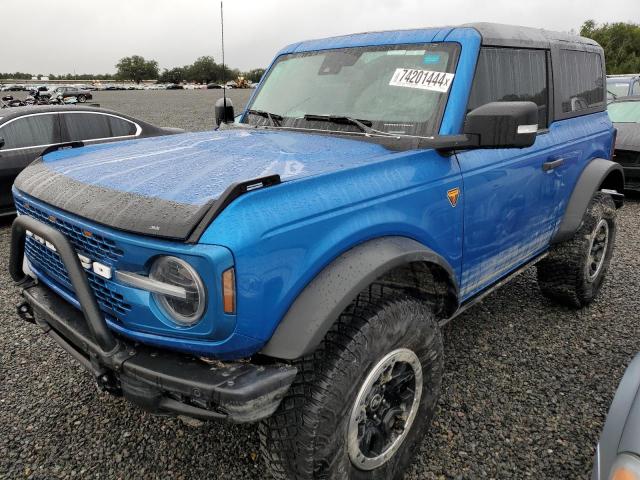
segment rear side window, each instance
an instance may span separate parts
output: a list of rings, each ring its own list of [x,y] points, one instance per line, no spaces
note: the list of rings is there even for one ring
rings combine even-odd
[[[560,50],[558,71],[553,70],[558,79],[557,86],[561,112],[565,114],[579,112],[590,113],[597,109],[605,108],[605,81],[600,54],[590,52],[567,50]]]
[[[57,115],[52,114],[46,115],[36,115],[23,117],[15,120],[0,128],[0,137],[3,137],[5,141],[4,149],[31,147],[49,145],[59,143],[59,130],[58,126]]]
[[[487,103],[499,101],[532,101],[538,106],[539,118],[538,123],[540,128],[547,127],[548,109],[548,97],[547,52],[542,50],[485,47],[481,49],[468,105],[468,111],[472,110]]]
[[[129,121],[120,118],[114,117],[108,117],[111,129],[112,135],[116,137],[121,136],[127,136],[136,134],[137,128],[135,124]]]
[[[81,141],[123,136],[135,134],[136,128],[134,124],[125,120],[107,115],[88,113],[69,113],[63,115],[70,141]]]
[[[633,86],[633,88],[631,94],[632,95],[640,95],[640,81],[636,80]]]

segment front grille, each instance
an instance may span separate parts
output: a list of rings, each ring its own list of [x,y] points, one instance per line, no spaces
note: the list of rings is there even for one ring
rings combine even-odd
[[[124,252],[118,248],[114,241],[94,234],[89,237],[85,236],[81,228],[71,223],[57,218],[53,218],[41,209],[17,200],[16,205],[18,212],[32,217],[55,228],[63,233],[70,241],[77,253],[87,256],[102,263],[113,266],[116,260],[122,257]],[[33,267],[67,290],[73,293],[73,287],[63,263],[59,255],[28,235],[25,242],[25,253]],[[126,314],[131,310],[131,306],[125,302],[124,297],[115,291],[110,281],[103,278],[90,271],[85,270],[90,286],[102,311],[116,318]]]
[[[114,241],[93,233],[86,235],[82,228],[69,222],[63,220],[49,214],[39,208],[20,200],[16,199],[16,210],[21,214],[27,215],[55,228],[63,233],[71,243],[76,251],[83,254],[96,261],[102,262],[110,264],[115,262],[123,256],[124,252],[118,247]]]

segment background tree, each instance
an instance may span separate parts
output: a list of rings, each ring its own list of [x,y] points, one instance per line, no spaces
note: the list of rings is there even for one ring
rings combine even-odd
[[[188,75],[188,80],[204,84],[220,80],[221,76],[221,66],[216,63],[213,57],[209,56],[201,56],[191,65],[187,67]]]
[[[640,25],[632,23],[625,23],[621,22],[608,24],[606,23],[599,25],[593,20],[587,20],[581,27],[580,34],[596,41],[603,47],[606,60],[607,74],[615,74],[640,73]]]
[[[15,72],[13,73],[0,73],[0,79],[31,79],[33,75],[30,73],[19,72]]]
[[[265,72],[265,69],[261,68],[257,68],[249,71],[244,74],[243,76],[249,81],[256,83],[260,81],[262,77]]]
[[[171,83],[178,84],[183,82],[187,77],[186,68],[181,67],[177,67],[169,70],[165,69],[159,77],[158,81],[162,83]]]
[[[134,56],[122,58],[116,65],[117,73],[117,77],[124,80],[132,80],[138,83],[145,79],[157,79],[159,75],[158,61],[152,60],[147,60],[143,57],[138,55],[132,55]]]

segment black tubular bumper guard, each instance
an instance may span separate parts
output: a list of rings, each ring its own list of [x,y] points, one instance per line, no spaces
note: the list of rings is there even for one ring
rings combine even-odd
[[[116,336],[111,332],[98,306],[76,253],[68,239],[56,229],[25,215],[16,218],[12,227],[11,250],[9,269],[13,280],[24,286],[22,293],[26,303],[17,308],[19,315],[26,320],[36,323],[63,348],[95,376],[99,386],[111,393],[120,394],[152,413],[182,415],[200,419],[225,419],[236,422],[250,422],[259,420],[272,414],[289,388],[297,372],[295,367],[285,364],[258,364],[246,362],[206,362],[188,355],[131,342]],[[66,268],[76,296],[81,306],[79,311],[46,286],[28,281],[30,277],[23,272],[24,245],[27,230],[51,243],[55,248]]]

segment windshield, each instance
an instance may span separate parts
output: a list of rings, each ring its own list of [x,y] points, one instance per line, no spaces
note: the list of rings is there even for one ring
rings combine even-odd
[[[437,132],[454,74],[459,48],[456,43],[399,45],[347,48],[285,55],[279,58],[261,84],[260,89],[248,109],[256,112],[245,115],[244,122],[254,125],[266,125],[277,126],[338,131],[361,132],[362,128],[350,121],[338,121],[334,118],[320,120],[317,116],[346,117],[357,120],[378,132],[407,135],[430,136]],[[305,115],[315,116],[305,119]]]
[[[624,96],[628,96],[629,92],[629,79],[619,79],[615,80],[607,80],[607,87],[608,93],[615,95],[617,97]]]
[[[630,101],[628,102],[622,102],[609,104],[608,109],[608,113],[612,122],[617,123],[640,123],[640,101]]]

